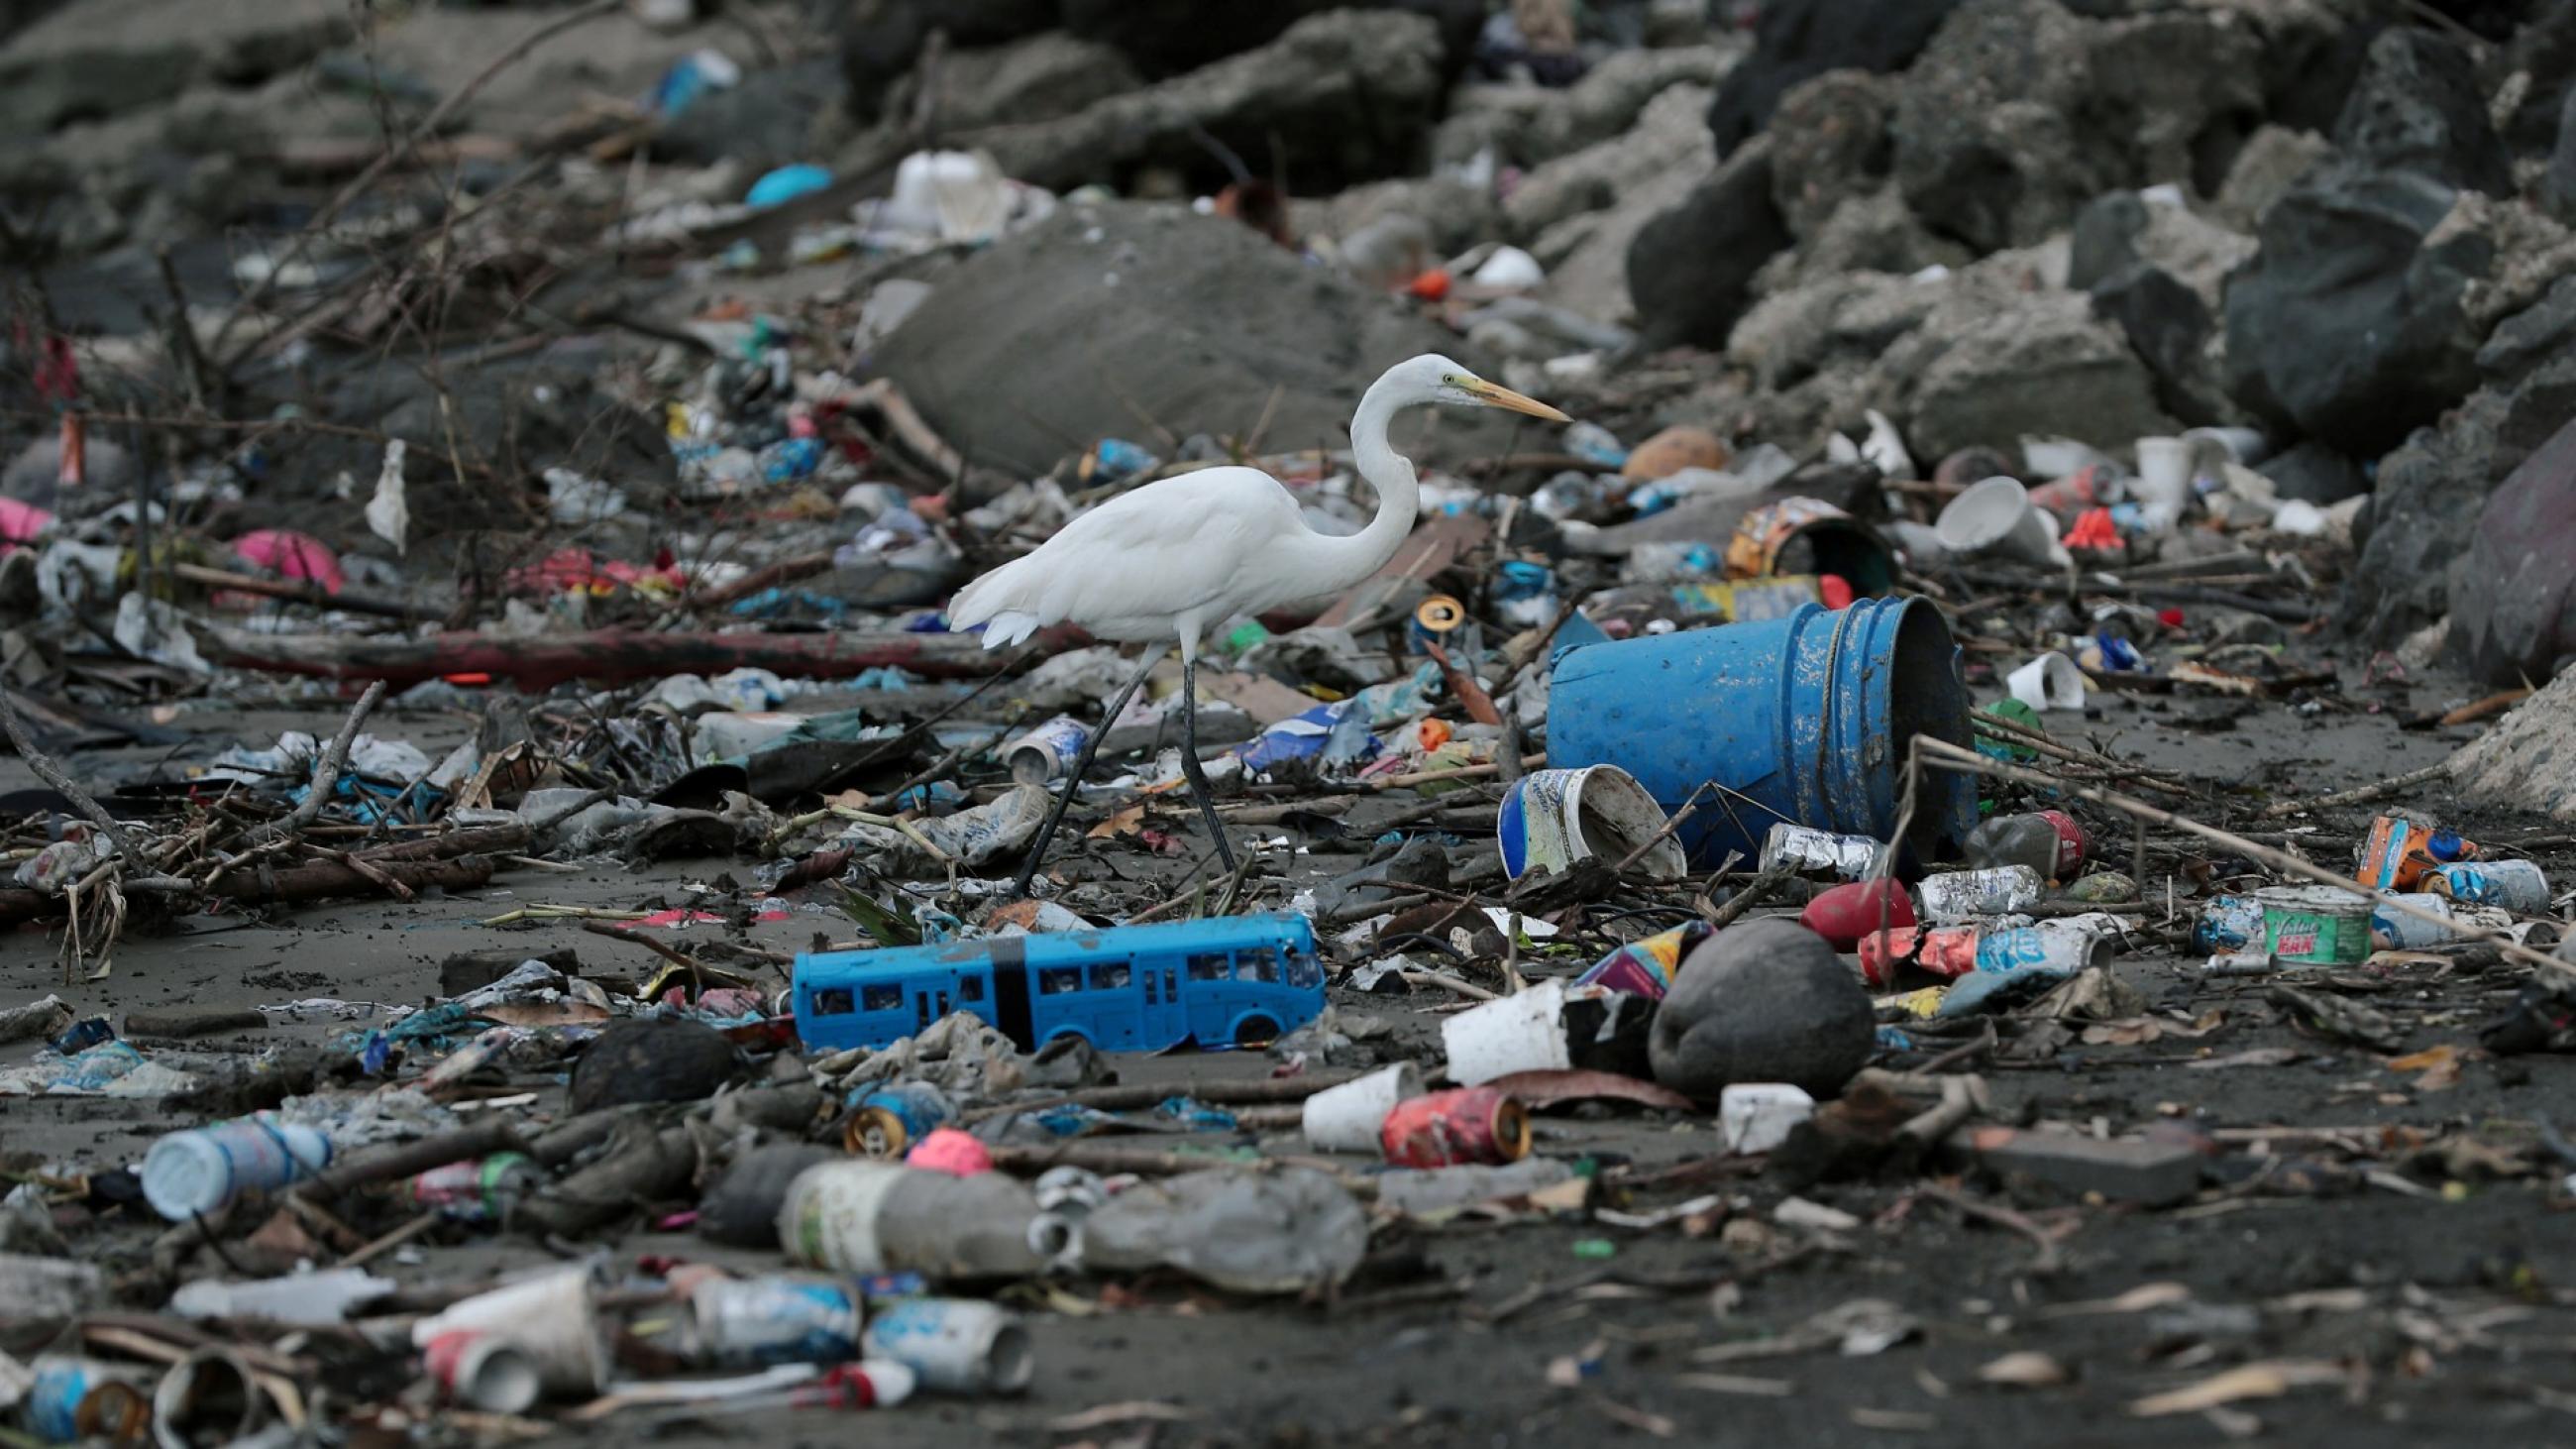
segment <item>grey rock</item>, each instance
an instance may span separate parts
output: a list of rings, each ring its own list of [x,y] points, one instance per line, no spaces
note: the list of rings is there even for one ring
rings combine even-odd
[[[1328,11],[1299,21],[1269,45],[1232,56],[1146,89],[1106,98],[1061,119],[996,126],[954,135],[951,144],[990,149],[1006,174],[1042,186],[1064,190],[1092,181],[1120,182],[1147,164],[1204,170],[1213,164],[1200,134],[1212,135],[1242,156],[1269,158],[1276,143],[1276,164],[1302,186],[1330,188],[1418,168],[1423,137],[1443,98],[1438,28],[1426,17],[1394,11]]]
[[[2076,293],[2046,292],[1996,300],[1968,315],[1938,314],[1903,345],[1890,359],[1890,368],[1914,366],[1914,356],[1931,355],[1915,373],[1905,437],[1918,456],[1939,457],[1958,449],[1980,444],[2010,451],[2026,433],[2058,433],[2106,448],[2122,447],[2139,436],[2173,432],[2174,420],[2159,408],[2150,371],[2117,332],[2091,314],[2086,298]]]
[[[2090,141],[2117,156],[2120,178],[2132,184],[2186,183],[2205,193],[2216,189],[2235,153],[2264,117],[2260,38],[2231,14],[2167,12],[2088,27],[2086,69],[2091,81],[2082,99],[2082,124]]]
[[[1434,154],[1441,163],[1464,163],[1489,146],[1501,161],[1533,167],[1630,132],[1653,100],[1678,86],[1711,86],[1728,73],[1741,51],[1740,45],[1707,45],[1668,50],[1629,50],[1611,55],[1570,86],[1558,88],[1529,83],[1472,83],[1458,87],[1435,137]]]
[[[1618,207],[1634,192],[1681,167],[1702,175],[1714,167],[1714,152],[1700,118],[1709,92],[1697,84],[1677,84],[1666,89],[1637,113],[1634,125],[1617,135],[1547,161],[1524,174],[1502,204],[1512,238],[1524,241],[1575,215]]]
[[[2250,232],[2264,214],[2312,168],[2332,153],[2332,145],[2316,133],[2266,124],[2255,131],[2238,151],[2212,204],[2213,215],[2227,226]]]
[[[1137,89],[1144,83],[1126,57],[1113,46],[1050,30],[999,46],[949,52],[938,66],[915,71],[896,87],[893,108],[901,115],[922,104],[921,86],[935,86],[930,109],[941,128],[967,131],[1019,122],[1045,121],[1075,113],[1101,100]]]
[[[1725,79],[1712,103],[1708,124],[1719,148],[1725,153],[1766,128],[1783,97],[1799,83],[1827,71],[1847,68],[1882,74],[1902,70],[1921,53],[1959,0],[1770,0],[1760,8],[1752,53]]]
[[[1002,45],[1055,25],[1059,16],[1059,0],[852,0],[842,14],[839,36],[841,69],[847,86],[846,105],[853,116],[865,121],[884,113],[894,82],[912,69],[932,28],[944,31],[948,44],[967,49]]]
[[[2086,27],[2052,0],[1972,0],[1951,15],[1903,79],[1893,119],[1894,173],[1909,205],[1937,233],[1954,237],[1981,251],[2028,244],[2065,225],[2080,205],[2112,178],[2100,174],[2084,146],[2077,119],[2087,87]]]
[[[2259,254],[2228,279],[2225,302],[2230,393],[2238,402],[2359,457],[2381,452],[2467,392],[2475,380],[2476,333],[2463,309],[2464,293],[2494,265],[2495,243],[2482,229],[2444,226],[2462,195],[2419,171],[2371,171],[2346,160],[2313,173],[2262,218]]]
[[[1268,439],[1339,440],[1361,391],[1387,366],[1421,352],[1445,352],[1476,368],[1479,360],[1452,335],[1327,268],[1310,265],[1241,226],[1176,207],[1123,202],[1065,207],[1043,224],[987,247],[959,266],[879,348],[875,367],[898,383],[932,426],[977,464],[1031,475],[1105,436],[1135,436],[1149,417],[1174,434],[1245,435],[1266,412]],[[1398,419],[1398,447],[1471,456],[1509,431],[1492,417],[1450,411]]]
[[[2457,42],[2428,30],[2401,26],[2384,31],[2370,44],[2367,63],[2337,122],[2333,139],[2342,152],[2378,168],[2417,171],[2453,188],[2506,196],[2514,191],[2510,156],[2491,125],[2472,59]]]
[[[2203,298],[2169,271],[2139,262],[2091,290],[2096,314],[2116,324],[2132,350],[2153,374],[2157,403],[2181,421],[2196,425],[2217,423],[2228,416],[2223,390],[2209,365],[2208,344],[2214,330],[2212,311]]]
[[[2499,322],[2475,356],[2478,370],[2490,378],[2511,380],[2554,359],[2576,352],[2576,275],[2561,277],[2539,301]]]
[[[1764,264],[1793,240],[1773,201],[1772,151],[1766,139],[1741,147],[1673,209],[1643,225],[1627,253],[1627,280],[1642,343],[1650,348],[1680,344],[1719,345],[1751,301],[1751,280]]]
[[[2576,420],[2571,420],[2521,463],[2489,497],[2454,589],[2450,642],[2474,676],[2499,688],[2548,677],[2576,648],[2576,508]]]
[[[1790,920],[1775,918],[1737,924],[1711,936],[1687,955],[1655,1017],[1649,1047],[1656,1081],[1695,1098],[1714,1100],[1729,1083],[1784,1081],[1821,1098],[1836,1094],[1867,1061],[1876,1040],[1871,1004],[1855,973],[1819,936]]]
[[[2547,154],[2556,138],[2563,135],[2567,96],[2576,90],[2576,0],[2549,0],[2529,8],[2536,12],[2514,35],[2490,73],[2508,76],[2519,73],[2531,81],[2520,100],[2499,122],[2500,133],[2510,149],[2519,154]]]
[[[1797,247],[1777,254],[1756,278],[1755,291],[1765,294],[1787,287],[1854,272],[1877,272],[1908,276],[1935,265],[1956,268],[1971,261],[1971,251],[1957,242],[1935,237],[1907,207],[1896,186],[1889,181],[1868,192],[1844,198]]]
[[[2485,734],[2460,749],[2448,763],[2462,800],[2486,808],[2519,812],[2538,809],[2561,821],[2576,821],[2576,669],[2563,673],[2509,713]],[[2561,943],[2556,953],[2559,959],[2576,965],[2576,935]]]
[[[660,125],[653,139],[656,155],[691,165],[706,166],[733,159],[755,173],[815,154],[810,135],[813,119],[843,87],[837,67],[828,58],[766,69],[749,83],[708,92]]]
[[[54,11],[17,34],[0,54],[0,136],[45,132],[75,120],[98,120],[162,102],[201,82],[245,86],[304,64],[353,33],[352,11],[338,0],[194,0],[178,5],[159,0],[86,0]]]
[[[2369,481],[2357,463],[2325,445],[2311,440],[2302,442],[2277,455],[2263,460],[2256,470],[2273,483],[2279,498],[2303,500],[2324,508],[2369,490]]]
[[[1077,37],[1103,42],[1118,48],[1149,76],[1172,76],[1272,43],[1295,23],[1317,13],[1342,8],[1364,8],[1346,0],[1269,0],[1263,4],[1211,5],[1202,0],[1061,0],[1065,26]],[[1416,14],[1433,20],[1445,58],[1445,73],[1452,76],[1466,63],[1484,14],[1481,0],[1378,0],[1369,7]],[[949,0],[935,0],[935,8],[944,9]]]
[[[1774,200],[1793,234],[1803,239],[1812,237],[1847,199],[1877,191],[1889,173],[1893,152],[1887,129],[1894,109],[1896,88],[1891,80],[1855,68],[1824,72],[1786,92],[1772,118],[1770,134],[1775,151]]]

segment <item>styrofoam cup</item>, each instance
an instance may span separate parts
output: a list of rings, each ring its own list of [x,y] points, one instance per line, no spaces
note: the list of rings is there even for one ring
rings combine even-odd
[[[2179,519],[2190,498],[2194,471],[2192,442],[2180,437],[2143,437],[2136,440],[2137,472],[2132,491],[2145,513],[2162,528]]]
[[[1737,1083],[1723,1087],[1720,1100],[1721,1139],[1727,1152],[1738,1154],[1767,1153],[1782,1144],[1798,1123],[1811,1119],[1816,1107],[1812,1095],[1795,1085],[1779,1083]]]
[[[2013,698],[2036,711],[2063,710],[2081,711],[2087,702],[2085,679],[2080,669],[2062,653],[2051,651],[2040,655],[2007,675],[2008,688]]]
[[[1452,1081],[1471,1087],[1522,1070],[1569,1070],[1573,1065],[1564,1019],[1566,992],[1564,981],[1550,980],[1508,997],[1482,1004],[1449,1018],[1441,1027]]]
[[[2001,555],[2044,564],[2063,562],[2065,555],[2050,517],[2030,504],[2026,488],[2016,479],[1997,475],[1971,485],[1944,507],[1935,522],[1935,533],[1943,547],[1956,556]]]
[[[1309,1145],[1320,1151],[1377,1152],[1380,1144],[1380,1127],[1398,1102],[1424,1093],[1419,1071],[1412,1062],[1401,1062],[1310,1096],[1303,1105],[1302,1126]]]

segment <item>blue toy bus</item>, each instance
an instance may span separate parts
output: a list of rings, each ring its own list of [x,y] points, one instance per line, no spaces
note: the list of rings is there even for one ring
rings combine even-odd
[[[954,1010],[972,1011],[1028,1052],[1072,1035],[1104,1050],[1156,1050],[1190,1039],[1205,1048],[1260,1045],[1317,1017],[1326,1000],[1312,925],[1303,915],[1275,914],[985,939],[915,947],[798,955],[791,991],[798,1034],[810,1049],[880,1048],[914,1034]]]

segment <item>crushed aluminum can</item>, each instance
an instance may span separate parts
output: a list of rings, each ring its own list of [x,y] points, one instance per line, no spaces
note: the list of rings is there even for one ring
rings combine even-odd
[[[2458,902],[2501,907],[2518,915],[2546,914],[2550,905],[2550,886],[2544,873],[2538,865],[2522,859],[2442,864],[2425,873],[2425,888]]]
[[[1958,927],[1922,932],[1914,963],[1935,975],[1956,978],[1975,972],[2002,974],[2038,966],[2070,972],[2106,963],[2112,954],[2109,942],[2099,935],[2052,924],[1996,930]]]
[[[1983,916],[2008,914],[2039,902],[2045,886],[2038,874],[2027,866],[2016,865],[1981,870],[1954,872],[1926,877],[1917,888],[1923,908],[1922,917],[1934,922],[1956,923]]]
[[[957,1107],[947,1095],[928,1083],[900,1083],[868,1089],[853,1096],[851,1113],[844,1127],[844,1146],[850,1153],[885,1160],[899,1160],[916,1144],[957,1117]]]
[[[1854,881],[1866,877],[1883,847],[1882,843],[1867,837],[1843,835],[1804,826],[1782,823],[1773,825],[1765,837],[1757,866],[1763,872],[1785,867],[1801,874],[1830,874]]]
[[[865,1358],[900,1363],[913,1370],[922,1388],[938,1392],[980,1395],[1022,1393],[1033,1377],[1034,1357],[1027,1332],[1016,1315],[991,1304],[970,1299],[916,1298],[889,1306],[868,1322],[862,1342]]]

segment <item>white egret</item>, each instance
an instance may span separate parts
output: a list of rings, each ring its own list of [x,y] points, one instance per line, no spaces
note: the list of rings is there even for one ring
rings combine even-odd
[[[1109,705],[1103,731],[1094,732],[1030,850],[1015,891],[1023,896],[1105,732],[1169,646],[1176,642],[1184,666],[1182,768],[1227,870],[1235,864],[1196,751],[1195,668],[1203,633],[1229,619],[1341,592],[1375,574],[1396,553],[1418,517],[1419,489],[1413,465],[1391,447],[1386,430],[1395,413],[1417,404],[1499,407],[1558,422],[1569,420],[1557,409],[1482,379],[1447,357],[1425,353],[1393,366],[1367,390],[1350,428],[1355,469],[1378,493],[1377,513],[1361,532],[1336,538],[1308,528],[1297,503],[1278,481],[1253,467],[1204,468],[1132,490],[1071,521],[1040,549],[980,576],[956,594],[947,613],[952,630],[983,625],[986,649],[1017,643],[1041,628],[1069,621],[1100,640],[1152,642],[1139,669]]]

